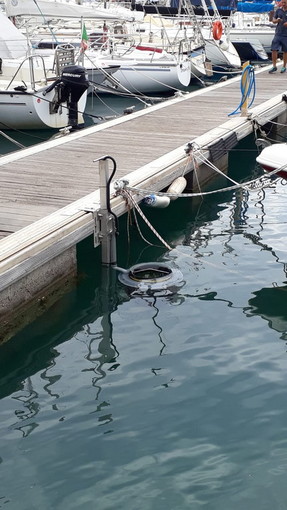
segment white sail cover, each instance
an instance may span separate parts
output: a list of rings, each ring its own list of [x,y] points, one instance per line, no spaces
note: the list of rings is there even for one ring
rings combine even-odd
[[[109,9],[100,9],[77,4],[73,3],[69,3],[52,0],[5,0],[5,5],[7,16],[11,17],[18,16],[26,17],[31,16],[54,18],[60,19],[65,18],[69,18],[86,19],[90,18],[95,19],[133,19],[133,13],[127,9],[125,16],[123,13],[117,14],[114,12],[110,12]]]
[[[28,45],[25,37],[5,15],[0,11],[0,24],[1,28],[0,33],[0,58],[16,58],[26,56],[28,49]]]

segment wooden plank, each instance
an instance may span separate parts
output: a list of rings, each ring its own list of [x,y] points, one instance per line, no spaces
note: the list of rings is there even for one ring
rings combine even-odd
[[[237,106],[240,101],[240,76],[219,85],[201,90],[133,114],[122,119],[117,119],[101,125],[90,128],[64,138],[41,144],[41,147],[31,148],[0,159],[0,179],[2,194],[6,199],[0,206],[0,232],[15,232],[31,223],[76,201],[89,194],[98,188],[98,166],[93,160],[106,154],[113,156],[117,163],[116,179],[136,171],[151,162],[170,152],[232,118],[228,116]],[[257,88],[255,106],[278,94],[284,94],[284,80],[279,76],[269,75],[265,69],[256,74]]]

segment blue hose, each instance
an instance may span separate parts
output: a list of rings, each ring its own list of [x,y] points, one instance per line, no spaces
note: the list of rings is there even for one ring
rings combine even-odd
[[[242,74],[241,79],[241,83],[240,85],[242,97],[239,105],[236,110],[229,114],[227,115],[230,116],[234,115],[241,112],[241,108],[252,92],[252,98],[249,103],[248,106],[249,107],[253,104],[255,97],[256,88],[255,85],[255,78],[254,67],[251,65],[247,65],[243,71]],[[244,84],[245,84],[248,83],[248,89],[244,91]]]

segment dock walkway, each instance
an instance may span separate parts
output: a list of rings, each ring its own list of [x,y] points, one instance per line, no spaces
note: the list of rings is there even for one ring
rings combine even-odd
[[[133,114],[19,151],[0,158],[0,180],[1,186],[0,221],[0,343],[11,335],[13,331],[43,311],[43,298],[46,306],[56,299],[55,284],[60,292],[70,284],[71,278],[77,271],[77,244],[93,233],[98,213],[101,208],[100,197],[106,195],[105,187],[99,188],[99,164],[94,161],[108,155],[116,161],[117,169],[114,179],[127,178],[131,186],[157,191],[164,189],[177,177],[184,174],[194,177],[193,159],[184,151],[190,141],[206,157],[212,156],[212,147],[216,157],[212,159],[221,168],[226,168],[228,149],[253,131],[255,125],[263,126],[275,119],[286,120],[287,113],[286,94],[286,77],[279,73],[268,75],[269,67],[256,71],[256,98],[247,116],[227,116],[238,108],[241,99],[240,76],[227,81],[165,102]],[[113,194],[110,203],[112,212],[119,216],[127,210],[127,205],[121,196]],[[198,175],[201,185],[215,174],[208,168],[201,164]],[[96,246],[102,239],[98,221],[95,230]],[[223,145],[223,152],[214,148]],[[134,194],[137,201],[141,199],[140,195]],[[31,305],[31,312],[27,313],[27,308]],[[104,239],[109,243],[109,235]]]
[[[110,155],[116,160],[117,166],[116,178],[132,173],[182,145],[225,123],[233,117],[227,116],[236,109],[241,100],[240,76],[223,83],[193,92],[121,118],[71,134],[65,137],[31,147],[0,158],[0,176],[1,190],[0,213],[0,239],[88,195],[99,187],[98,167],[94,160],[105,155]],[[278,73],[270,75],[265,67],[256,73],[256,95],[253,106],[259,105],[278,94],[283,94],[287,85],[285,76]]]

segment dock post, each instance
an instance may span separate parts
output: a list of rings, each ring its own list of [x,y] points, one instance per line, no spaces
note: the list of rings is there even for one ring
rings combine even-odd
[[[100,194],[100,210],[98,214],[99,236],[101,240],[102,258],[102,263],[105,265],[116,265],[116,220],[115,216],[110,209],[110,185],[111,176],[109,170],[109,163],[108,159],[113,159],[107,156],[99,160]]]
[[[250,83],[249,75],[245,72],[246,68],[250,65],[250,61],[246,61],[242,66],[242,95],[245,99],[242,104],[241,107],[241,116],[245,116],[246,118],[248,111],[248,91]]]

